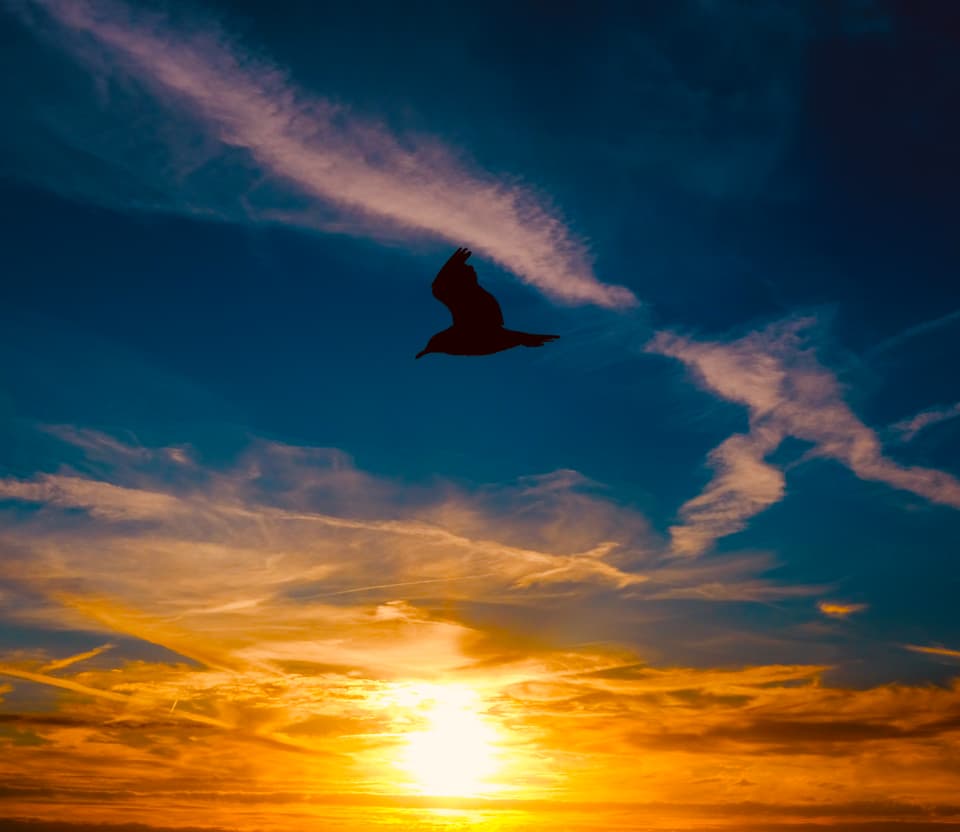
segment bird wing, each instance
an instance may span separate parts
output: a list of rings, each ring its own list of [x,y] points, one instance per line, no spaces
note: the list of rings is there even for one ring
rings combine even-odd
[[[466,263],[471,254],[467,248],[458,248],[439,271],[432,284],[433,295],[449,308],[453,318],[454,326],[475,329],[483,329],[503,326],[504,322],[501,309],[495,297],[480,286],[474,268]]]

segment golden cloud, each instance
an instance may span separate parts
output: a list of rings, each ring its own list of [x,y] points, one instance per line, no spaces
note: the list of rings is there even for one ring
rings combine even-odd
[[[817,602],[817,607],[825,616],[836,618],[846,618],[856,613],[861,612],[867,609],[867,605],[862,603],[848,603],[833,601],[822,600]]]
[[[412,494],[358,470],[339,452],[256,442],[228,469],[205,469],[188,449],[129,449],[93,435],[59,433],[100,458],[99,480],[69,469],[26,480],[0,480],[0,493],[14,505],[0,534],[5,623],[26,633],[72,630],[73,649],[56,652],[25,644],[0,660],[9,685],[0,718],[0,769],[0,814],[96,821],[157,817],[157,822],[189,824],[200,812],[208,824],[278,829],[291,818],[316,818],[376,805],[400,812],[427,805],[400,763],[409,737],[424,734],[431,701],[447,690],[469,691],[477,720],[490,727],[500,762],[485,798],[433,798],[443,805],[523,813],[525,828],[550,827],[543,813],[592,806],[614,822],[618,812],[654,811],[659,818],[703,817],[690,798],[742,819],[761,806],[768,817],[799,818],[799,806],[862,806],[896,797],[882,817],[893,818],[907,806],[950,806],[960,726],[960,687],[888,685],[851,690],[826,684],[827,665],[754,662],[705,667],[646,661],[625,627],[630,608],[702,600],[808,597],[816,589],[779,585],[762,577],[770,561],[750,556],[677,561],[640,516],[605,499],[571,471],[469,494],[446,485]],[[543,623],[550,616],[583,621],[571,633],[604,624],[612,636],[585,643]]]

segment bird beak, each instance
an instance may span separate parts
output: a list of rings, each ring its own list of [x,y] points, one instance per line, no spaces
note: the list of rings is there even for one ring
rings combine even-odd
[[[415,359],[418,359],[425,355],[429,351],[425,350],[424,350],[420,352],[415,356]]]

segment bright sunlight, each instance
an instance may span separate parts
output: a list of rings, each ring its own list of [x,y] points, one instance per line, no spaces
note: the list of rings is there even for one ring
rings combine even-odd
[[[500,767],[496,752],[497,733],[481,712],[481,701],[476,692],[463,686],[419,685],[407,691],[408,703],[421,711],[425,725],[424,730],[410,731],[398,766],[408,773],[418,791],[426,795],[467,797],[495,791],[497,787],[485,781]]]

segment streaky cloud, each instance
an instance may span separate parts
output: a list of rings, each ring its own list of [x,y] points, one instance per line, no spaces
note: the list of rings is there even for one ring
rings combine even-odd
[[[927,409],[918,413],[914,416],[891,425],[890,429],[896,433],[901,442],[911,442],[920,432],[929,427],[960,417],[960,402],[956,402],[951,406]]]
[[[253,209],[254,219],[280,221],[377,237],[428,236],[470,246],[558,301],[614,307],[633,306],[637,300],[629,289],[600,282],[593,274],[588,247],[570,231],[545,198],[519,183],[505,182],[459,158],[454,150],[436,138],[398,133],[372,119],[356,115],[344,106],[300,90],[280,69],[243,51],[215,28],[178,27],[170,18],[118,2],[87,2],[83,0],[27,0],[13,8],[41,10],[56,24],[58,42],[74,55],[93,66],[118,67],[141,83],[155,98],[181,115],[188,114],[223,150],[246,151],[261,172],[287,190],[317,204],[318,212],[260,216]],[[47,28],[32,13],[20,15],[40,30]]]
[[[29,482],[0,478],[0,496],[21,501],[61,507],[86,509],[96,516],[114,519],[144,519],[163,516],[182,508],[177,498],[158,492],[125,487],[77,476],[44,474]]]
[[[960,659],[960,650],[952,649],[939,646],[904,645],[905,649],[915,652],[929,655],[938,656],[954,659]]]
[[[97,656],[113,648],[113,644],[108,643],[87,651],[60,659],[49,663],[40,669],[42,673],[48,673],[71,666],[75,664]]]
[[[77,693],[96,699],[100,699],[123,705],[134,710],[111,717],[110,722],[133,722],[142,717],[156,719],[157,704],[136,693],[118,693],[114,690],[90,686],[73,679],[57,677],[0,663],[0,676],[6,676]],[[235,737],[241,734],[237,726],[226,721],[197,712],[171,708],[163,711],[163,720],[167,722],[185,722],[230,731]],[[246,741],[280,747],[286,751],[310,751],[316,753],[314,749],[309,749],[290,740],[262,733],[245,732],[242,737]]]
[[[865,354],[865,359],[872,359],[882,354],[900,347],[903,344],[917,337],[923,336],[942,328],[960,321],[960,309],[957,309],[931,320],[925,321],[910,327],[878,343]]]
[[[263,660],[310,615],[328,616],[337,628],[351,621],[359,635],[371,624],[364,611],[343,619],[338,609],[368,610],[371,601],[454,598],[531,607],[562,596],[610,605],[611,591],[627,602],[633,597],[757,601],[823,594],[824,586],[784,586],[763,576],[773,565],[766,556],[727,557],[694,564],[675,563],[643,516],[608,499],[578,472],[565,470],[467,493],[444,483],[400,494],[397,483],[358,470],[342,452],[256,440],[224,469],[193,463],[186,481],[170,476],[167,447],[149,448],[90,430],[43,429],[97,461],[96,476],[69,472],[0,479],[0,499],[30,506],[0,536],[11,552],[0,575],[21,587],[32,587],[31,605],[11,605],[8,616],[33,624],[54,620],[155,643],[210,667],[235,667],[236,653],[247,651],[265,635],[248,630],[249,623],[268,617],[289,622],[287,628],[264,640],[274,646],[258,652]],[[232,621],[226,646],[218,635],[209,642],[188,628],[195,622],[201,631],[226,618]],[[336,643],[319,641],[308,649],[320,661],[331,661],[341,652]],[[175,600],[162,589],[173,580],[180,586]]]
[[[436,482],[416,493],[356,468],[342,452],[256,440],[236,457],[211,465],[197,447],[186,482],[169,478],[169,449],[64,426],[43,431],[98,461],[85,476],[65,473],[0,480],[4,522],[0,524],[0,586],[8,590],[0,622],[75,632],[79,651],[63,659],[37,647],[0,654],[0,679],[57,694],[55,709],[5,710],[2,727],[24,743],[0,758],[0,779],[14,788],[9,805],[30,807],[29,795],[43,788],[60,811],[122,804],[143,814],[184,805],[215,823],[242,808],[290,817],[308,804],[312,821],[319,804],[338,801],[340,782],[355,786],[346,802],[405,799],[394,769],[406,736],[423,718],[424,696],[447,685],[475,690],[492,725],[509,726],[502,798],[545,795],[566,800],[621,801],[640,754],[650,770],[644,785],[652,796],[696,794],[736,813],[739,799],[776,795],[769,812],[797,801],[857,800],[869,789],[892,790],[918,806],[956,791],[947,761],[955,755],[960,686],[888,684],[863,688],[835,686],[832,664],[799,662],[778,653],[775,663],[743,661],[744,633],[737,631],[738,656],[722,655],[714,630],[709,664],[700,667],[633,642],[636,620],[624,615],[637,598],[654,599],[662,612],[672,599],[715,601],[832,596],[823,588],[775,585],[755,577],[771,565],[763,556],[672,558],[637,512],[609,501],[599,486],[574,470],[561,470],[470,493]],[[556,607],[591,617],[612,608],[612,630],[598,625],[590,641],[544,627]],[[80,664],[101,651],[105,634],[116,646],[99,661]],[[489,609],[511,607],[509,623],[489,619]],[[629,796],[631,819],[650,800]],[[826,765],[839,773],[824,785]],[[918,762],[904,771],[904,756]]]
[[[680,508],[681,525],[671,528],[673,551],[680,555],[700,555],[718,538],[743,529],[750,518],[784,498],[784,474],[766,459],[790,436],[813,444],[805,458],[823,457],[838,460],[863,480],[876,481],[907,491],[938,504],[960,509],[960,481],[948,473],[935,469],[901,465],[885,455],[876,431],[864,424],[844,401],[842,389],[834,373],[820,364],[804,333],[816,322],[810,317],[777,322],[767,328],[730,341],[700,341],[669,331],[659,331],[646,347],[646,351],[678,359],[686,365],[700,386],[722,398],[748,407],[750,432],[729,438],[710,453],[709,460],[716,473],[703,492]]]

